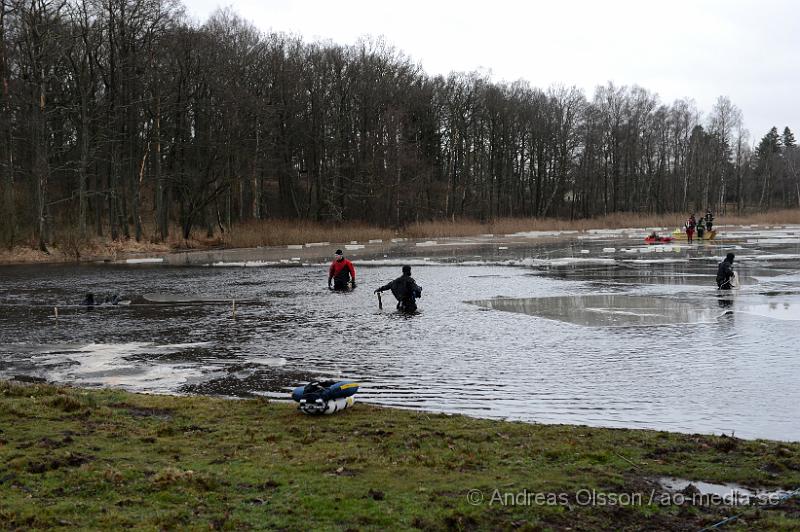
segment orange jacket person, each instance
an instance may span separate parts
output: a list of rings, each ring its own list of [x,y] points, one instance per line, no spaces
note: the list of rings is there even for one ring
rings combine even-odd
[[[329,269],[328,286],[330,288],[333,281],[333,290],[348,290],[348,282],[351,282],[352,288],[356,287],[355,269],[351,261],[345,259],[341,249],[337,249],[335,255],[335,259],[331,264]]]

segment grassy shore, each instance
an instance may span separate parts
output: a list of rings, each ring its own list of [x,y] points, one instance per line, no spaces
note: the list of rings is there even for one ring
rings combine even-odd
[[[524,530],[695,530],[745,509],[701,504],[669,504],[653,479],[665,475],[716,482],[735,482],[765,488],[800,486],[800,444],[636,430],[619,430],[504,422],[372,407],[361,404],[336,416],[308,417],[297,412],[292,405],[265,401],[140,395],[111,390],[90,390],[0,382],[0,522],[8,529],[79,528],[338,530],[482,530],[514,528]],[[768,510],[751,509],[726,529],[790,530],[800,525],[800,503],[795,498]],[[503,505],[496,498],[504,493],[538,493],[564,497],[558,504]],[[591,494],[620,494],[619,504],[583,504]]]
[[[316,242],[347,243],[353,241],[364,242],[373,239],[387,240],[398,237],[417,239],[471,236],[490,233],[500,235],[529,231],[581,231],[604,228],[663,227],[681,227],[685,220],[686,214],[643,215],[632,213],[617,213],[607,216],[572,221],[553,218],[501,218],[489,223],[472,220],[434,221],[413,223],[399,230],[352,222],[336,224],[297,220],[268,220],[237,224],[228,231],[218,233],[210,237],[203,231],[195,231],[188,240],[177,237],[180,232],[176,226],[167,241],[159,242],[152,235],[153,231],[146,227],[145,236],[140,242],[131,239],[114,241],[96,238],[83,241],[75,240],[74,232],[65,232],[66,236],[55,240],[48,255],[38,250],[33,239],[26,245],[19,245],[11,249],[0,249],[0,263],[69,262],[78,260],[115,259],[140,253],[166,253],[171,251],[278,246]],[[718,216],[716,224],[735,225],[763,224],[768,225],[800,224],[800,209],[791,209],[741,216]]]

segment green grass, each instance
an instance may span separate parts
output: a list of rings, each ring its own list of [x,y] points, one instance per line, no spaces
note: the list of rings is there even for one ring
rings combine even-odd
[[[14,528],[114,529],[130,527],[147,529],[398,530],[477,530],[517,528],[523,530],[675,530],[698,529],[739,511],[723,507],[646,504],[655,488],[652,478],[664,475],[771,488],[800,486],[800,444],[657,432],[501,422],[372,407],[361,404],[336,416],[310,417],[298,413],[291,404],[252,400],[234,401],[203,397],[149,396],[110,390],[91,390],[0,382],[0,526]],[[728,529],[796,529],[800,524],[800,504],[795,499],[770,510],[752,510]],[[515,506],[490,503],[494,491],[565,494],[568,504]],[[606,493],[642,494],[644,505],[581,506],[575,496],[582,489]],[[481,490],[484,503],[471,506],[467,497],[470,490]]]

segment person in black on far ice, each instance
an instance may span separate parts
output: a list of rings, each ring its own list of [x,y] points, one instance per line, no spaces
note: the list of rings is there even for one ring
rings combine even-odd
[[[714,217],[712,212],[709,207],[706,212],[704,218],[704,219],[706,223],[706,229],[708,232],[712,232]]]
[[[732,280],[735,275],[732,266],[735,255],[732,253],[728,253],[723,261],[719,263],[716,281],[719,289],[728,290],[732,288]]]
[[[402,268],[402,275],[389,283],[375,290],[376,294],[390,289],[392,293],[398,301],[397,309],[407,313],[412,313],[417,310],[416,299],[421,297],[422,288],[416,284],[415,280],[411,276],[411,267],[405,264]]]

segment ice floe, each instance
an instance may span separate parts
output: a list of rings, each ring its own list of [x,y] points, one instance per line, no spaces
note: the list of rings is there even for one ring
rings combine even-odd
[[[159,257],[157,258],[134,258],[126,259],[124,263],[131,264],[142,264],[161,263],[165,262],[163,257]]]

